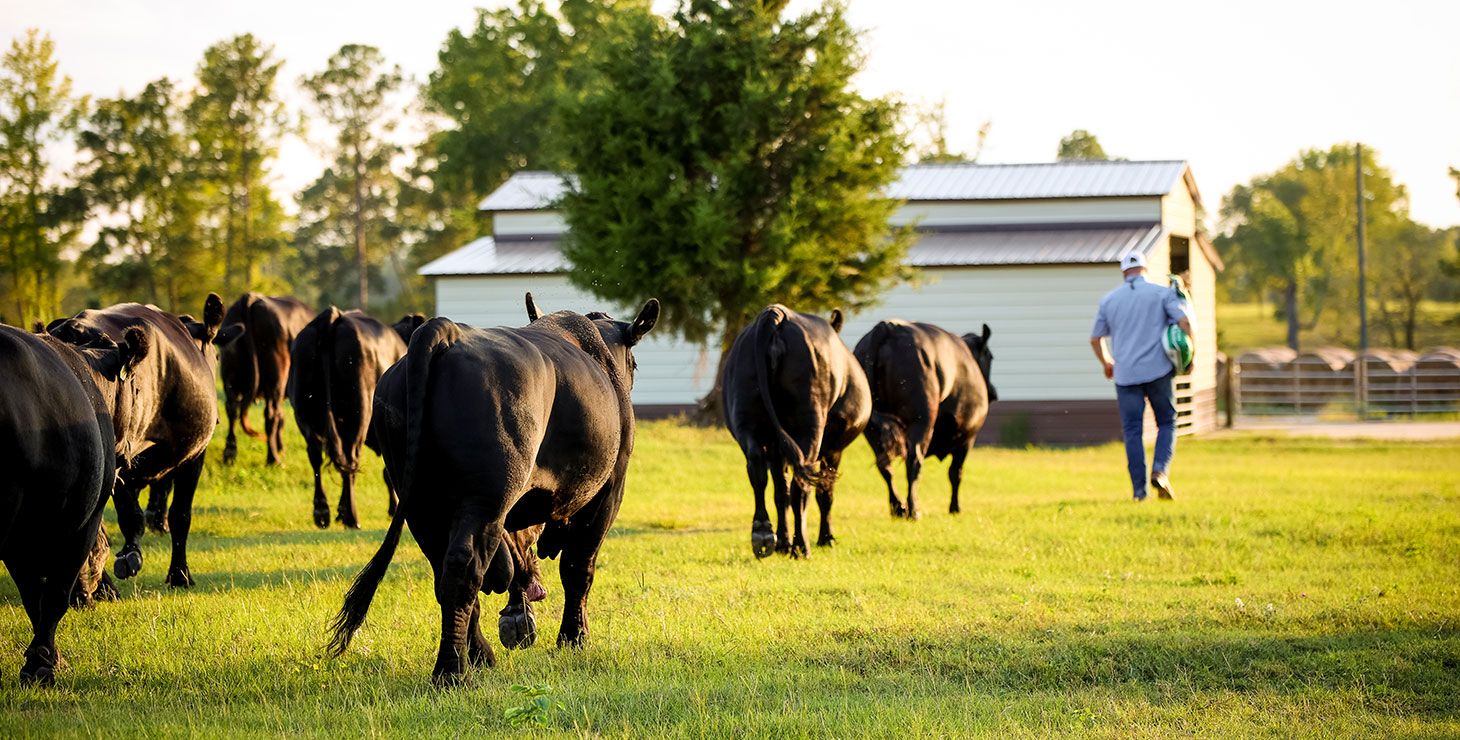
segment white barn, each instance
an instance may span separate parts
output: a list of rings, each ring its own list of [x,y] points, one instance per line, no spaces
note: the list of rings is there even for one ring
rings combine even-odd
[[[1099,297],[1121,282],[1116,260],[1132,250],[1145,253],[1154,280],[1170,272],[1186,274],[1197,310],[1197,362],[1191,375],[1178,378],[1178,423],[1183,434],[1212,428],[1216,414],[1215,273],[1222,263],[1195,226],[1200,194],[1184,161],[1102,161],[999,165],[961,164],[914,165],[906,168],[888,194],[904,201],[893,222],[915,224],[921,235],[906,259],[922,271],[918,285],[900,284],[887,292],[878,307],[850,316],[841,334],[850,347],[883,317],[927,321],[961,334],[991,326],[992,381],[1000,394],[979,441],[1018,440],[1062,444],[1104,441],[1120,437],[1113,385],[1103,377],[1087,341]],[[493,218],[494,232],[422,267],[420,273],[434,280],[437,313],[474,326],[523,325],[523,293],[531,290],[543,310],[604,310],[627,316],[638,307],[609,306],[569,285],[558,243],[567,227],[555,204],[565,187],[559,175],[520,171],[480,204]],[[639,367],[632,399],[642,417],[660,416],[689,409],[713,386],[718,350],[652,334],[635,352]]]

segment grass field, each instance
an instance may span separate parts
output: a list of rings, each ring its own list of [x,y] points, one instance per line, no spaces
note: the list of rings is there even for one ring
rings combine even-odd
[[[1170,737],[1460,737],[1460,442],[1391,444],[1276,438],[1182,440],[1174,473],[1178,502],[1130,504],[1119,449],[979,449],[969,460],[962,515],[948,516],[945,464],[927,465],[922,522],[893,521],[864,442],[849,450],[834,512],[840,544],[805,561],[752,559],[749,546],[750,502],[741,456],[723,431],[643,423],[624,507],[603,552],[589,607],[593,642],[586,650],[551,650],[561,610],[561,588],[549,561],[537,647],[513,653],[498,647],[498,667],[476,671],[462,689],[438,690],[428,681],[440,625],[426,562],[411,542],[403,545],[355,645],[340,659],[323,658],[324,628],[350,580],[377,547],[387,522],[378,458],[368,459],[361,508],[365,531],[314,530],[303,446],[291,429],[287,466],[266,471],[260,444],[244,440],[238,466],[222,467],[216,443],[198,499],[191,549],[194,590],[165,589],[166,539],[148,535],[143,575],[122,584],[123,600],[67,615],[58,639],[69,664],[52,690],[20,688],[16,678],[30,630],[11,580],[0,579],[0,736],[528,736],[543,731],[509,725],[503,712],[526,702],[510,685],[551,686],[547,731],[552,735],[622,737]]]
[[[1274,307],[1270,304],[1217,302],[1218,349],[1229,354],[1255,348],[1286,346],[1286,323],[1273,317]],[[1420,303],[1419,317],[1416,326],[1416,345],[1419,350],[1439,345],[1460,346],[1460,304],[1430,301]],[[1300,332],[1300,346],[1307,348],[1338,346],[1358,348],[1357,318],[1348,316],[1351,326],[1341,328],[1330,311],[1315,328]],[[1391,338],[1377,315],[1370,313],[1370,346],[1388,348],[1402,346]],[[1401,332],[1397,337],[1401,343],[1404,337]]]

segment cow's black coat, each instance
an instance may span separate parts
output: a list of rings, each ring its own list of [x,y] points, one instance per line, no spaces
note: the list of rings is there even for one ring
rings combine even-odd
[[[932,324],[895,320],[881,321],[858,343],[854,353],[871,385],[873,413],[864,433],[876,456],[877,466],[888,488],[890,509],[895,516],[919,517],[916,490],[924,457],[931,455],[940,459],[952,455],[949,476],[952,491],[949,512],[957,513],[960,509],[958,494],[965,460],[987,415],[989,401],[996,397],[986,380],[992,358],[987,346],[990,331],[985,324],[982,335],[970,334],[962,338]],[[904,457],[908,489],[906,505],[897,496],[892,480],[892,459]]]
[[[425,320],[420,315],[408,316],[391,328],[357,310],[344,312],[333,306],[321,312],[296,335],[291,353],[292,380],[289,391],[298,428],[305,439],[314,481],[314,522],[321,528],[329,527],[330,513],[320,470],[326,457],[340,473],[343,483],[335,520],[350,528],[360,528],[354,501],[354,486],[362,445],[378,448],[368,433],[376,385],[381,374],[404,355],[411,332]],[[394,515],[396,500],[391,490],[389,512]]]
[[[478,592],[500,592],[512,587],[518,570],[508,534],[545,524],[537,545],[540,558],[561,555],[560,572],[565,594],[564,614],[558,638],[559,645],[579,645],[589,637],[585,606],[599,549],[619,508],[634,437],[634,418],[629,396],[633,375],[632,348],[658,321],[659,303],[651,300],[631,325],[600,314],[581,315],[562,312],[543,317],[522,328],[477,329],[437,317],[414,333],[405,359],[384,373],[377,388],[372,426],[392,479],[398,483],[400,506],[380,550],[353,584],[334,623],[333,652],[342,652],[365,617],[372,596],[389,563],[405,522],[433,567],[436,597],[442,611],[442,636],[433,678],[449,684],[462,677],[468,662],[494,664],[495,658],[479,627]]]
[[[304,302],[289,296],[267,296],[251,292],[242,295],[227,309],[223,324],[214,341],[219,347],[219,371],[223,382],[228,430],[223,456],[224,463],[232,462],[238,453],[234,426],[236,419],[248,435],[257,438],[261,435],[250,427],[247,415],[250,406],[257,400],[264,401],[264,436],[267,446],[266,464],[276,464],[283,458],[284,400],[290,375],[290,350],[294,338],[315,315]]]
[[[129,383],[133,393],[132,410],[118,436],[119,475],[113,498],[125,543],[116,557],[115,574],[124,580],[139,572],[142,564],[140,542],[145,524],[137,496],[144,486],[153,486],[149,509],[159,521],[169,492],[174,496],[165,516],[171,533],[172,555],[166,581],[171,586],[193,586],[185,549],[191,521],[192,501],[204,462],[206,447],[217,424],[216,392],[212,369],[204,351],[217,333],[224,309],[217,294],[210,294],[205,305],[203,323],[166,313],[155,307],[129,303],[98,310],[86,309],[73,318],[53,321],[46,329],[51,335],[78,346],[88,346],[104,337],[123,342],[125,333],[134,326],[145,332],[151,351],[132,371]]]
[[[128,433],[134,398],[127,378],[148,353],[148,335],[140,329],[128,329],[121,347],[104,335],[76,348],[48,335],[33,335],[5,325],[0,328],[0,444],[5,463],[0,482],[0,557],[15,582],[34,631],[20,676],[23,683],[52,683],[59,656],[55,641],[56,627],[69,606],[73,588],[96,543],[105,503],[112,493],[120,439]]]
[[[813,487],[820,511],[819,545],[830,545],[834,539],[830,522],[833,488],[843,449],[861,434],[872,410],[866,376],[838,334],[843,318],[837,310],[830,321],[773,304],[738,336],[725,363],[721,394],[728,428],[744,452],[755,501],[751,546],[756,557],[766,557],[774,550],[798,556],[809,554],[804,516]],[[764,496],[768,473],[773,485],[778,517],[777,529],[772,533]],[[787,508],[794,514],[794,533],[787,533]],[[792,472],[789,492],[784,471],[788,465]]]

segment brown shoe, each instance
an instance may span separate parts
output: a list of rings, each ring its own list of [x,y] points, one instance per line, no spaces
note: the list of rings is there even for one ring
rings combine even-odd
[[[1172,491],[1167,474],[1163,472],[1159,472],[1153,474],[1150,480],[1152,486],[1155,490],[1159,499],[1168,501],[1173,500],[1173,496]]]

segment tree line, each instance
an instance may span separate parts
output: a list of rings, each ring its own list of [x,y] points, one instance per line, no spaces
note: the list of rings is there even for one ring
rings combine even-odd
[[[411,81],[371,46],[346,44],[319,70],[290,78],[271,45],[246,33],[209,46],[189,80],[153,80],[134,95],[94,101],[74,94],[49,39],[35,30],[16,40],[0,62],[0,320],[19,325],[125,299],[152,302],[175,312],[195,311],[207,291],[292,293],[312,303],[362,307],[380,314],[430,308],[431,298],[416,269],[491,229],[475,206],[517,170],[574,172],[576,183],[560,205],[572,229],[564,246],[574,284],[614,304],[642,303],[651,293],[665,304],[664,328],[688,339],[727,346],[756,309],[778,300],[808,311],[869,307],[888,286],[913,275],[900,263],[914,235],[886,224],[898,204],[882,196],[904,162],[975,161],[991,124],[984,122],[971,155],[951,146],[942,103],[920,107],[858,93],[849,81],[865,64],[860,35],[833,0],[797,14],[785,13],[786,0],[686,0],[667,16],[653,12],[648,0],[519,1],[511,7],[479,11],[473,25],[449,31],[427,80]],[[1223,200],[1218,244],[1228,264],[1221,287],[1231,298],[1271,300],[1293,326],[1346,312],[1351,303],[1352,163],[1341,146],[1304,153],[1283,169],[1237,188]],[[1366,152],[1372,254],[1375,313],[1400,345],[1421,300],[1454,298],[1453,235],[1409,221],[1403,188]],[[324,171],[298,193],[275,192],[279,144],[308,130],[328,141]],[[1060,160],[1108,158],[1095,136],[1078,129],[1058,143]],[[291,89],[303,92],[304,110],[291,110],[284,101]],[[61,166],[67,146],[76,150],[74,166]]]

